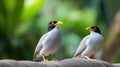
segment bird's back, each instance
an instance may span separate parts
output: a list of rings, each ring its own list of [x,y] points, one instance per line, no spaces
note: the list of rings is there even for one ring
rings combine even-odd
[[[33,56],[33,60],[38,60],[41,56],[40,57],[39,53],[43,47],[43,42],[44,40],[47,36],[47,34],[44,34],[40,39],[35,49],[34,55]]]
[[[80,54],[85,50],[87,46],[86,42],[89,38],[89,34],[88,36],[84,37],[81,41],[77,49],[75,55],[74,53],[74,57],[77,57],[78,55],[82,55]]]

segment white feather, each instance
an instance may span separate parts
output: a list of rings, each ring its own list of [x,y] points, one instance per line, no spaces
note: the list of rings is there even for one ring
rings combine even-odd
[[[88,56],[89,57],[96,54],[103,46],[103,38],[101,34],[91,31],[90,35],[89,35],[84,38],[83,39],[79,45],[78,49],[77,49],[75,54],[74,57],[79,56],[83,56],[81,57],[86,56]]]
[[[37,45],[34,54],[36,54],[36,59],[37,57],[41,57],[43,54],[45,56],[53,55],[58,49],[60,47],[60,41],[61,41],[60,33],[57,27],[56,27],[47,33],[42,36]],[[37,54],[36,53],[37,53]]]

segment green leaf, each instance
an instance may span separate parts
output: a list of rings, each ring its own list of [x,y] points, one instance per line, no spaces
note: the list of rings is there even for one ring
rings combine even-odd
[[[29,20],[35,17],[36,15],[39,11],[41,7],[42,7],[46,0],[25,0],[24,4],[23,8],[24,7],[22,12],[21,21]]]

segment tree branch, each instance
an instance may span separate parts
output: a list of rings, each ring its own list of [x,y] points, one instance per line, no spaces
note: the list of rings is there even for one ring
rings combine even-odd
[[[120,66],[120,64],[111,64],[107,62],[98,60],[90,60],[79,58],[74,58],[72,59],[66,59],[59,61],[55,61],[41,62],[29,61],[23,60],[23,61],[9,60],[0,60],[0,67],[116,67]]]
[[[107,38],[105,42],[105,45],[103,54],[102,59],[106,61],[111,62],[115,61],[116,57],[119,53],[120,49],[120,45],[119,47],[120,43],[120,40],[119,42],[120,38],[120,10],[119,10],[116,15],[110,29],[106,38]]]

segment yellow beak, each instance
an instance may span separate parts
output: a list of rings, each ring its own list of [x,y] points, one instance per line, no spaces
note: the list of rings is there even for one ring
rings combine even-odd
[[[61,24],[63,24],[63,22],[59,21],[55,24],[53,25],[57,26]]]
[[[86,30],[92,30],[92,28],[91,27],[87,27]]]

